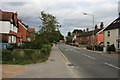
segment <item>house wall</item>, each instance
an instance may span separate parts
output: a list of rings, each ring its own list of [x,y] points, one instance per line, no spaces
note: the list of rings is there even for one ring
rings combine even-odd
[[[19,25],[18,32],[22,34],[21,35],[22,41],[27,41],[27,37],[28,33],[27,28],[23,25],[21,24],[23,23],[18,22],[18,27]]]
[[[0,27],[0,32],[2,35],[2,40],[4,38],[8,40],[8,43],[16,43],[16,36],[12,35],[7,35],[11,32],[10,31],[16,32],[17,34],[17,27],[13,25],[10,21],[0,21],[1,26]]]
[[[8,21],[0,21],[0,24],[3,26],[0,26],[0,33],[7,33],[8,34],[10,30],[11,23]]]
[[[10,31],[10,30],[17,33],[17,27],[10,23],[12,22],[8,21],[0,21],[1,26],[0,27],[0,33],[9,33]]]
[[[104,42],[104,34],[97,34],[96,37],[97,38],[95,42],[96,45],[100,43],[100,42]]]
[[[118,38],[118,29],[114,29],[112,30],[104,31],[104,45],[107,46],[107,42],[110,42],[110,45],[114,44],[116,48],[116,41]],[[110,37],[108,37],[108,31],[110,31]]]

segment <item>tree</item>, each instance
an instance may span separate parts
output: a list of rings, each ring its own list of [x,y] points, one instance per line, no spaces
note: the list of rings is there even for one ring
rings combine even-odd
[[[64,40],[64,36],[60,33],[59,40]]]
[[[43,10],[41,13],[41,17],[40,18],[42,22],[42,25],[40,26],[42,26],[40,30],[39,31],[39,35],[37,36],[41,37],[43,42],[46,43],[57,41],[59,40],[60,33],[59,28],[60,27],[62,26],[58,23],[60,22],[57,22],[56,17],[51,14],[47,13],[46,14]]]
[[[84,32],[80,29],[81,30],[77,29],[73,29],[75,30],[71,33],[76,34]]]

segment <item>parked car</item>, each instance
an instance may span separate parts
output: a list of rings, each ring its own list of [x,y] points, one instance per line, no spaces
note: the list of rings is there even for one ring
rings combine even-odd
[[[0,50],[5,49],[9,50],[13,50],[13,47],[8,43],[0,43]]]

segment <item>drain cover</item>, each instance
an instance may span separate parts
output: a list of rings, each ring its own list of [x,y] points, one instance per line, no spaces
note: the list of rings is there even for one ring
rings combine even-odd
[[[74,66],[74,64],[68,64],[68,66]]]

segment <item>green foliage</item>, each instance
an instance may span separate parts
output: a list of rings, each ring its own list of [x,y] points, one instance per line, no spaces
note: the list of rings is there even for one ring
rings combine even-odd
[[[37,40],[33,42],[23,42],[22,47],[20,48],[27,49],[40,49],[42,46],[42,42],[41,42]]]
[[[41,53],[47,55],[45,54],[50,54],[51,49],[51,45],[43,45],[41,49]]]
[[[92,50],[92,46],[90,45],[89,44],[86,48],[90,50]]]
[[[71,36],[72,35],[70,31],[69,31],[67,36]]]
[[[56,19],[56,17],[51,14],[47,13],[46,14],[43,10],[41,13],[41,17],[40,18],[42,22],[42,26],[41,29],[40,29],[38,34],[37,35],[37,39],[38,39],[44,44],[50,43],[56,41],[56,42],[59,41],[61,34],[58,28],[62,26],[60,25],[59,24]]]
[[[73,29],[75,30],[71,33],[75,34],[82,33],[84,31],[77,29]]]
[[[116,51],[115,48],[114,44],[111,45],[107,47],[107,51],[111,52],[111,51],[115,52]]]
[[[88,44],[88,41],[81,41],[79,44],[83,45]]]
[[[13,57],[12,51],[8,50],[2,50],[2,61],[12,61]]]
[[[95,50],[99,51],[103,51],[103,48],[104,46],[95,45]]]

